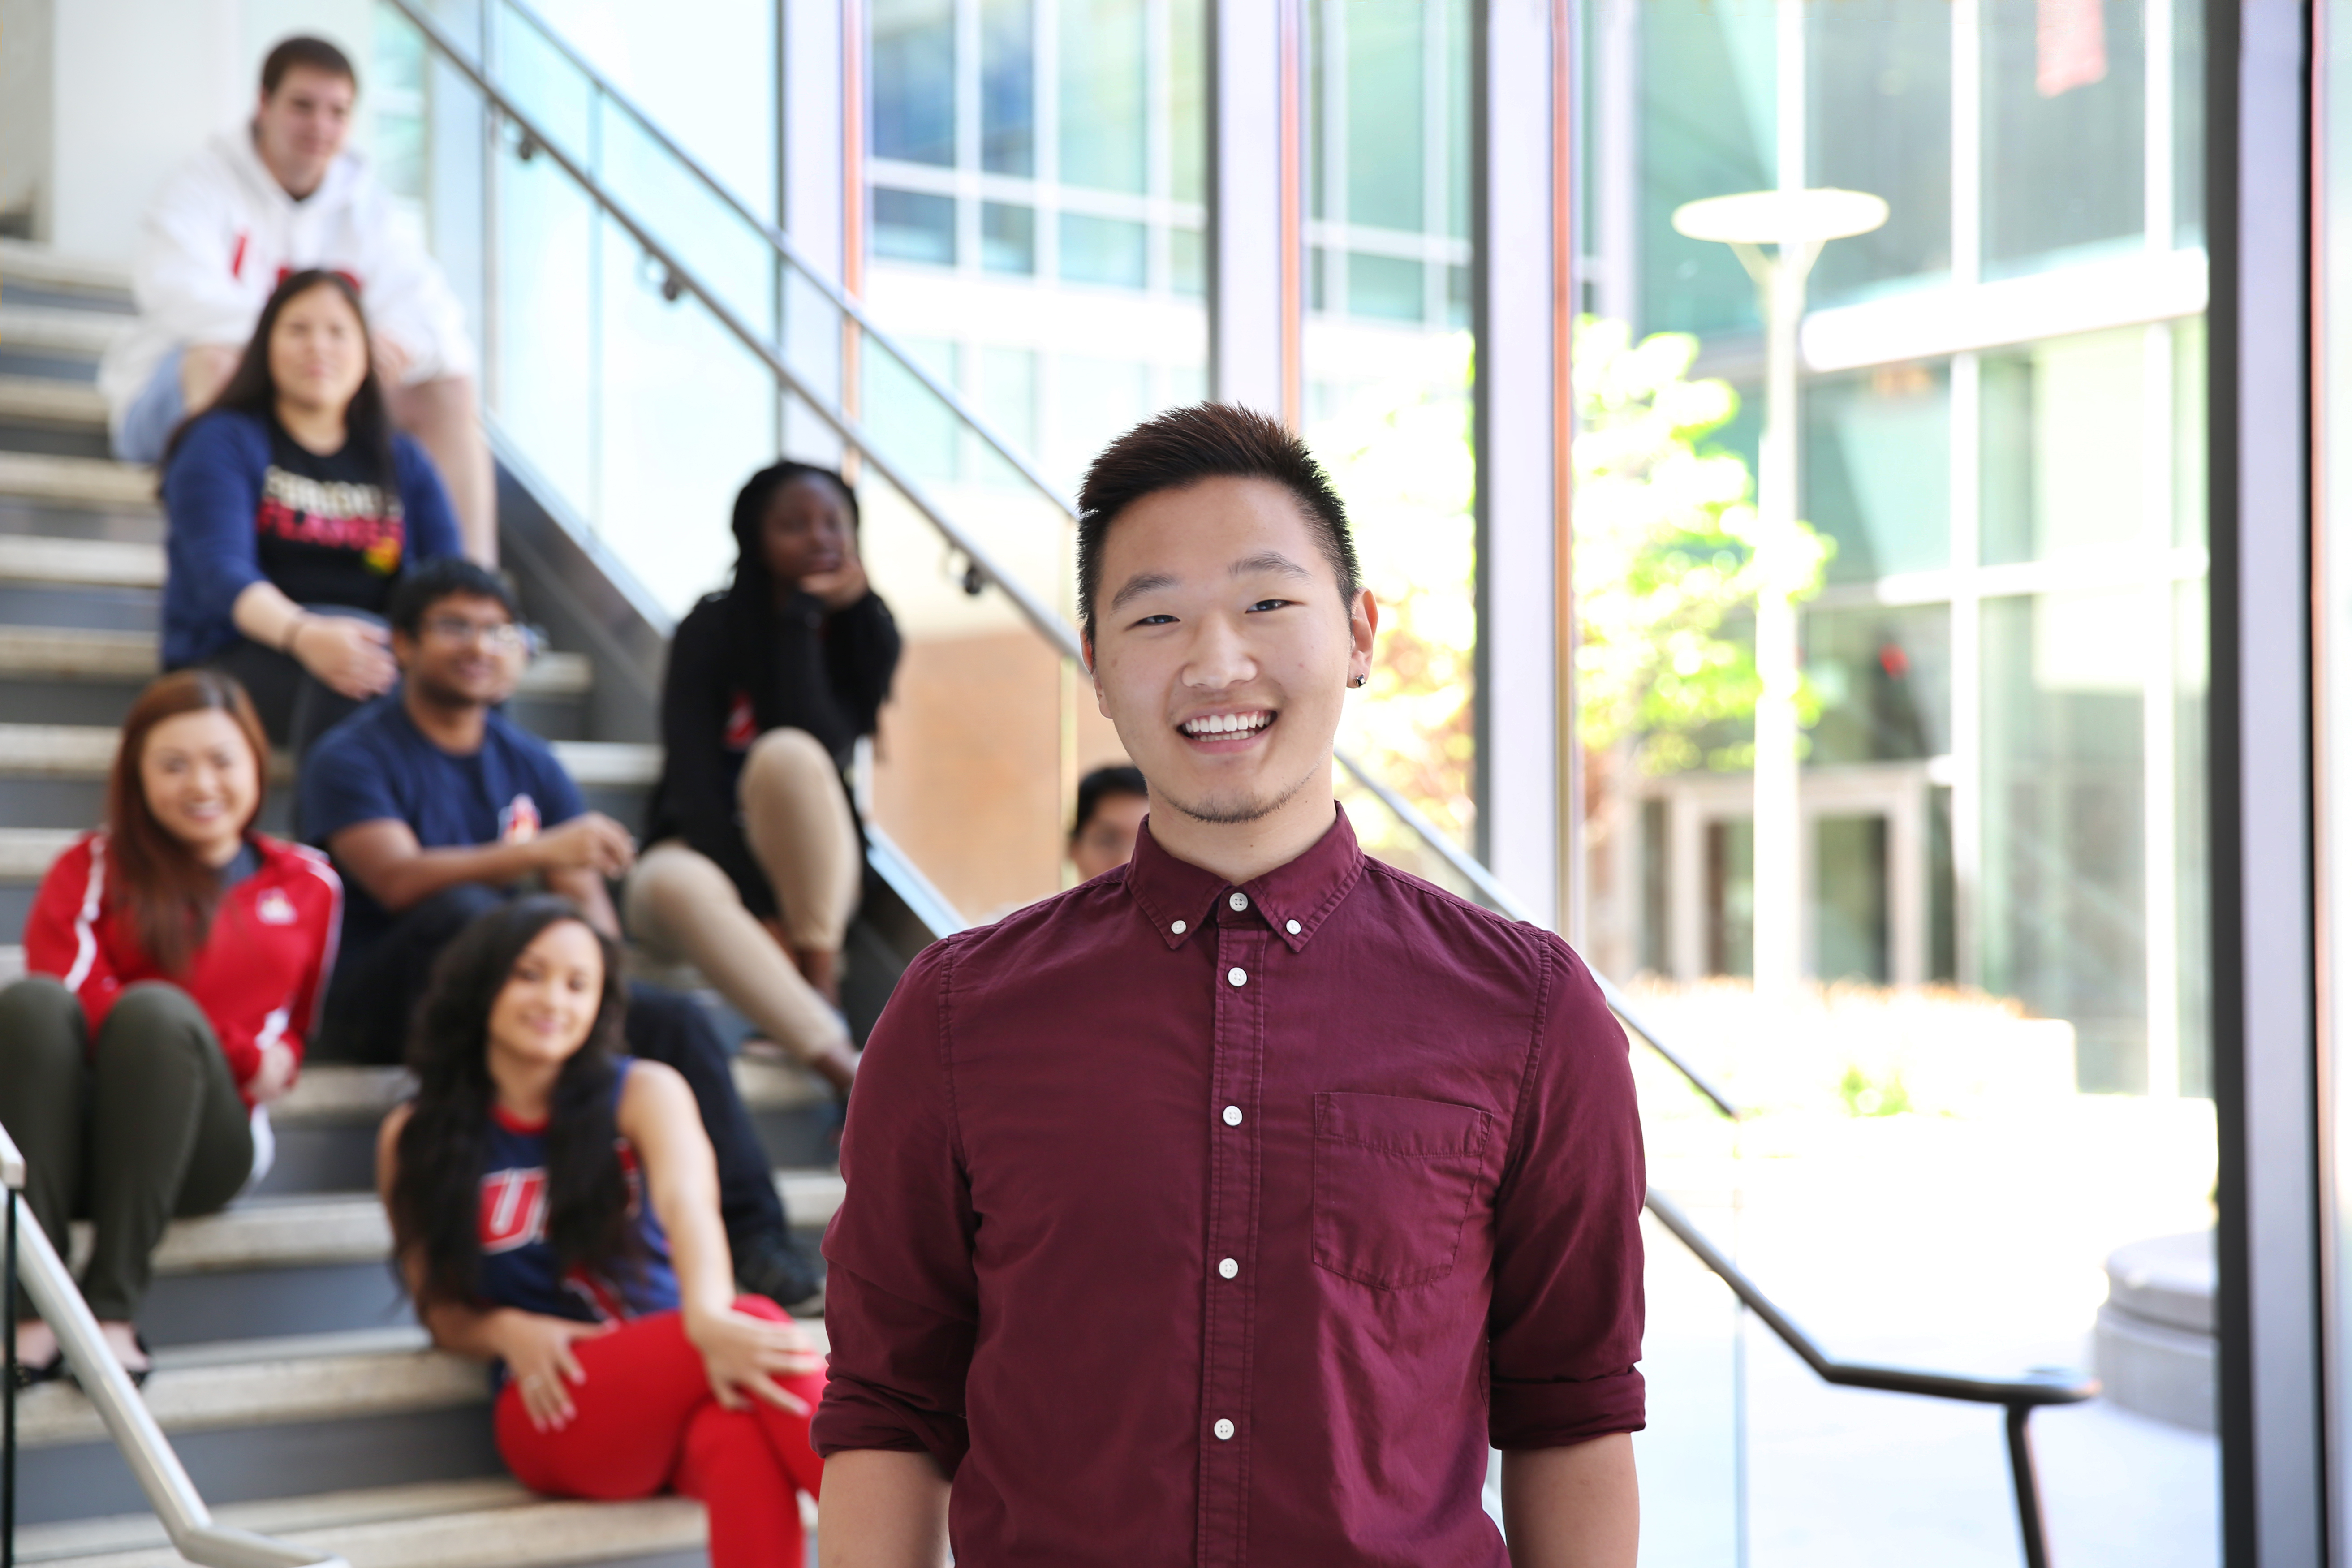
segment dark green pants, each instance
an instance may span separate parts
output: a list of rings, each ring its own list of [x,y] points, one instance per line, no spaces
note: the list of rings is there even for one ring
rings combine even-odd
[[[100,1320],[131,1320],[150,1283],[153,1251],[171,1218],[216,1211],[237,1194],[255,1158],[250,1124],[211,1026],[191,997],[173,984],[152,982],[132,985],[117,1001],[92,1045],[80,1004],[53,977],[36,974],[0,991],[0,1121],[25,1156],[27,1207],[62,1253],[70,1217],[92,1219],[95,1245],[81,1286],[90,1309]]]

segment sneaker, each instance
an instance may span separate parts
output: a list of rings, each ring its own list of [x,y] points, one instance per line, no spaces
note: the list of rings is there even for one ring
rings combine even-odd
[[[822,1266],[798,1240],[788,1237],[765,1241],[738,1251],[735,1261],[736,1284],[746,1293],[764,1296],[789,1311],[820,1295],[823,1287]]]

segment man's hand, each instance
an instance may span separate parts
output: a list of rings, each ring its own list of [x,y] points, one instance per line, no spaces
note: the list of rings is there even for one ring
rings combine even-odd
[[[623,876],[634,863],[635,847],[633,837],[616,821],[598,812],[586,812],[542,832],[530,843],[535,863],[546,872],[588,870],[608,879]]]
[[[371,336],[374,374],[387,389],[404,384],[414,362],[412,355],[397,340],[378,331]]]
[[[840,567],[829,572],[813,574],[800,580],[800,588],[819,599],[829,611],[836,612],[848,607],[866,596],[869,589],[868,577],[853,544]]]

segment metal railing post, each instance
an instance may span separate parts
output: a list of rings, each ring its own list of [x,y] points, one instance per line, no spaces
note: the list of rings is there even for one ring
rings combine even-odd
[[[14,1568],[16,1487],[16,1391],[18,1290],[17,1280],[19,1206],[25,1173],[24,1161],[4,1128],[0,1128],[0,1201],[5,1201],[5,1268],[0,1268],[0,1308],[5,1308],[5,1385],[0,1385],[0,1568]]]
[[[5,1282],[5,1388],[0,1388],[0,1568],[14,1568],[16,1485],[16,1404],[17,1327],[16,1277],[17,1256],[18,1191],[12,1184],[0,1191],[5,1205],[5,1272],[0,1272],[0,1282]]]
[[[300,1548],[244,1530],[216,1524],[159,1426],[110,1347],[58,1251],[37,1222],[23,1223],[18,1200],[24,1174],[23,1160],[4,1128],[0,1128],[0,1178],[8,1187],[12,1277],[55,1334],[77,1380],[182,1558],[213,1568],[348,1568],[338,1555]],[[6,1532],[13,1549],[13,1527]]]
[[[2029,1426],[2033,1405],[2014,1402],[2006,1407],[2007,1439],[2025,1568],[2048,1568],[2049,1559],[2045,1524]]]

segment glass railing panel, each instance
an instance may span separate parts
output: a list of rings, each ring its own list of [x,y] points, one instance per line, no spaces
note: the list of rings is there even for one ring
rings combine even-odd
[[[488,73],[515,108],[568,155],[585,165],[592,155],[595,120],[595,91],[593,82],[544,32],[506,5],[492,3],[488,11],[489,39]]]
[[[1434,850],[1374,792],[1364,785],[1343,766],[1334,766],[1334,793],[1349,816],[1350,826],[1367,854],[1469,900],[1479,901],[1476,889]]]
[[[750,475],[775,460],[779,400],[768,366],[694,299],[666,300],[657,275],[631,237],[608,221],[602,226],[603,258],[596,342],[595,402],[596,533],[671,614],[682,616],[699,595],[726,584],[737,552],[730,525],[734,498]]]
[[[861,333],[859,418],[877,452],[901,468],[1011,580],[1020,584],[1038,604],[1074,623],[1075,526],[1067,513],[1022,480],[1007,463],[976,437],[954,407],[919,378],[908,363],[874,338]],[[910,353],[928,346],[934,351],[923,368],[950,387],[966,379],[958,344],[908,341]]]
[[[890,605],[906,642],[901,664],[874,749],[868,794],[871,817],[970,921],[985,921],[1058,890],[1066,884],[1063,812],[1078,768],[1121,758],[1114,738],[1106,745],[1090,700],[1084,705],[1090,725],[1079,725],[1070,667],[997,594],[966,595],[961,561],[901,495],[869,471],[860,483],[864,553],[873,586]]]
[[[600,221],[593,205],[573,182],[547,159],[501,158],[493,174],[491,374],[491,409],[535,467],[579,516],[594,520],[599,514],[593,426],[599,368],[592,324],[597,287]]]
[[[1747,1562],[1747,1324],[1730,1290],[1665,1228],[1645,1215],[1647,1320],[1643,1363],[1648,1394],[1648,1429],[1634,1439],[1644,1498],[1641,1563],[1647,1568],[1711,1568]],[[1629,1037],[1651,1188],[1675,1205],[1727,1254],[1738,1258],[1745,1195],[1741,1131],[1655,1052]]]
[[[1725,1568],[1746,1563],[1743,1322],[1731,1291],[1660,1226],[1644,1218],[1646,1325],[1643,1350],[1647,1428],[1633,1437],[1643,1504],[1641,1568]],[[1693,1215],[1712,1227],[1717,1215],[1699,1208]]]
[[[699,179],[627,107],[602,95],[598,96],[596,162],[593,172],[612,197],[654,234],[754,332],[770,341],[774,338],[776,257],[768,237]]]

